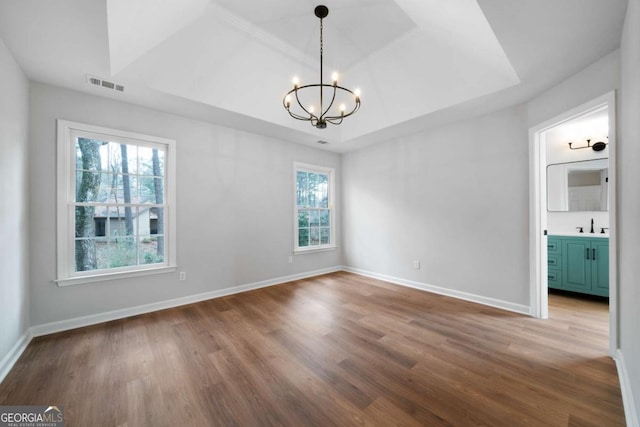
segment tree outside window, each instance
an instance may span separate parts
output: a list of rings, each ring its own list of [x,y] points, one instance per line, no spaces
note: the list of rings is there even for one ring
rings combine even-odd
[[[59,189],[59,194],[66,193],[64,204],[59,207],[59,216],[64,215],[68,218],[59,218],[59,279],[96,275],[118,271],[132,271],[168,265],[168,248],[166,242],[170,233],[165,218],[172,205],[168,204],[167,162],[172,141],[150,137],[144,138],[130,138],[117,131],[112,134],[95,132],[96,127],[69,122],[59,121],[65,131],[59,144],[59,154],[69,155],[73,160],[59,165],[64,171],[67,183]],[[109,129],[97,128],[103,132]]]
[[[304,250],[326,248],[335,246],[333,239],[333,205],[332,201],[333,195],[333,169],[310,165],[298,164],[295,167],[296,189],[296,239],[295,244],[296,250]]]

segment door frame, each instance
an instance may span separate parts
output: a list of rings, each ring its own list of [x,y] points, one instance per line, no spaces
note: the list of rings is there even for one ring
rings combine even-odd
[[[548,319],[547,245],[547,236],[543,233],[547,230],[546,193],[546,147],[545,132],[568,121],[588,114],[604,107],[608,108],[609,140],[609,249],[609,354],[613,357],[619,346],[618,327],[619,323],[618,310],[617,253],[616,197],[617,190],[616,167],[616,101],[615,90],[607,93],[529,129],[530,186],[530,314],[535,318]]]

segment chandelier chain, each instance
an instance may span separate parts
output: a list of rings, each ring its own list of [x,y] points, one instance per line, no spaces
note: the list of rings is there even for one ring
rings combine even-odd
[[[321,118],[324,114],[323,107],[323,85],[322,87],[323,79],[323,18],[320,18],[320,84],[321,82],[320,91],[320,112]]]

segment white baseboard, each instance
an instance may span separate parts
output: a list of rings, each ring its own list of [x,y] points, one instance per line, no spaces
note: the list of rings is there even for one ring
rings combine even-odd
[[[633,395],[624,357],[621,349],[618,349],[615,356],[615,360],[618,373],[626,421],[628,427],[640,427],[638,411],[640,408],[635,408],[635,402]]]
[[[252,283],[174,299],[170,300],[122,309],[97,314],[32,326],[20,338],[13,347],[0,361],[0,384],[20,357],[34,336],[35,337],[101,323],[160,310],[184,305],[220,297],[249,291],[330,273],[343,270],[341,266],[337,266],[306,272]]]
[[[480,296],[376,273],[343,266],[336,266],[323,269],[312,271],[236,286],[199,294],[143,305],[116,310],[49,323],[32,326],[19,340],[7,355],[0,362],[0,383],[14,365],[33,337],[35,337],[101,323],[202,301],[276,285],[338,271],[345,271],[386,281],[396,284],[465,300],[523,314],[529,314],[529,307],[495,299]]]
[[[529,315],[529,307],[504,301],[453,290],[358,269],[344,266],[329,268],[291,275],[185,297],[82,317],[33,326],[26,331],[7,354],[0,361],[0,383],[2,382],[34,337],[77,328],[188,304],[276,285],[339,271],[345,271],[386,281],[392,283],[456,298],[494,307],[522,314]],[[640,427],[637,410],[634,403],[633,395],[622,350],[618,349],[615,358],[620,384],[626,420],[628,427]]]
[[[395,277],[345,266],[343,270],[349,272],[378,279],[403,286],[417,289],[468,301],[493,307],[521,314],[530,315],[530,307],[505,301],[464,292],[436,286]]]
[[[29,328],[18,340],[8,353],[0,361],[0,384],[9,372],[13,367],[26,348],[30,342],[32,338],[31,330]]]
[[[33,336],[35,337],[115,320],[156,311],[180,306],[229,295],[240,293],[311,277],[339,271],[343,268],[336,266],[292,275],[275,278],[243,285],[234,286],[209,292],[148,304],[91,315],[38,325],[32,326],[31,331]]]

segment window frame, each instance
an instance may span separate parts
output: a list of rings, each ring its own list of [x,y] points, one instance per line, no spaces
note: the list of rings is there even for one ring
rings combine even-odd
[[[337,247],[335,238],[336,234],[335,211],[335,168],[306,163],[300,162],[294,162],[293,173],[293,196],[294,248],[294,254],[331,250]],[[318,173],[327,175],[329,183],[328,188],[328,203],[330,227],[329,244],[303,247],[299,247],[299,230],[298,217],[299,209],[297,203],[297,173],[300,171],[310,173]]]
[[[176,218],[175,183],[176,179],[175,166],[176,140],[158,137],[65,120],[57,119],[57,233],[56,237],[57,253],[57,276],[54,282],[59,286],[63,286],[172,272],[176,271]],[[138,146],[165,146],[164,197],[165,228],[164,232],[165,252],[164,262],[144,265],[139,265],[87,271],[75,272],[75,215],[71,215],[71,209],[75,204],[76,157],[75,138],[78,134],[112,142],[134,144]]]

